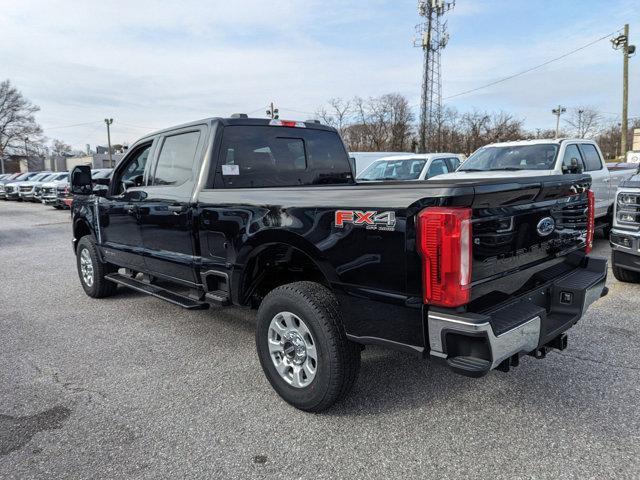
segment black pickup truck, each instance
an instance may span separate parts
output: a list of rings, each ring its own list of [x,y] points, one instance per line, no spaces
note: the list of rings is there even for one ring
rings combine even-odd
[[[206,308],[215,303],[257,308],[256,353],[273,388],[290,404],[307,411],[322,411],[347,394],[359,371],[361,350],[368,344],[383,345],[442,362],[457,373],[478,378],[493,369],[508,371],[526,354],[542,359],[549,348],[565,349],[566,331],[579,320],[590,304],[606,293],[607,260],[587,256],[593,244],[594,208],[589,176],[573,174],[525,178],[356,184],[345,147],[334,129],[312,122],[253,119],[240,115],[194,122],[148,135],[134,144],[116,168],[109,186],[92,187],[89,168],[77,167],[72,174],[71,187],[75,195],[72,207],[73,243],[81,285],[89,296],[99,298],[114,294],[118,285],[144,292],[189,309]]]

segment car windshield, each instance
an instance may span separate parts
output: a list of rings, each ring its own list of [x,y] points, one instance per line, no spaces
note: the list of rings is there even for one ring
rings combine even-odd
[[[536,144],[534,145],[508,146],[490,146],[479,149],[470,156],[459,169],[458,171],[482,171],[513,170],[550,170],[554,168],[555,161],[558,150],[557,144]]]
[[[426,162],[426,159],[414,159],[412,160],[379,160],[373,163],[362,172],[357,178],[358,181],[372,181],[395,180],[418,180]]]
[[[23,173],[23,174],[19,176],[14,179],[16,181],[23,181],[28,179],[32,176],[34,176],[31,173],[27,172],[28,173]]]
[[[67,180],[68,178],[68,173],[62,173],[64,174],[59,174],[50,179],[50,180],[55,181],[60,181]]]
[[[51,173],[44,173],[36,175],[30,180],[33,181],[40,181],[49,178],[51,175]]]

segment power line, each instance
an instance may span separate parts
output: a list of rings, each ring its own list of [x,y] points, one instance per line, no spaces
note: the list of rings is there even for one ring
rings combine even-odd
[[[81,126],[90,125],[100,122],[104,121],[102,120],[97,120],[95,121],[90,122],[75,124],[67,125],[52,127],[48,127],[44,129],[46,130],[51,130],[68,128]]]
[[[603,40],[610,38],[618,32],[613,32],[590,42],[566,53],[537,65],[516,73],[481,86],[445,97],[444,100],[450,99],[469,94],[509,80],[525,74],[543,67],[547,65],[565,58],[589,47]]]

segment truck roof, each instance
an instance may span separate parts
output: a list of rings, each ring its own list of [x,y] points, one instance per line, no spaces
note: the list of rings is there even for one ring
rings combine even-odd
[[[150,133],[140,138],[142,139],[155,136],[166,132],[198,125],[212,125],[216,122],[226,126],[240,125],[245,126],[281,126],[297,128],[305,128],[337,132],[335,128],[322,124],[316,120],[308,120],[302,121],[298,120],[280,119],[276,120],[261,118],[252,118],[240,116],[233,116],[231,117],[212,117],[177,125],[158,130]]]
[[[570,141],[574,142],[591,143],[595,144],[596,143],[592,140],[581,138],[556,138],[552,139],[536,139],[520,140],[504,142],[498,142],[485,145],[485,147],[492,146],[504,146],[508,147],[528,145],[547,144],[555,144],[560,145],[561,143]]]

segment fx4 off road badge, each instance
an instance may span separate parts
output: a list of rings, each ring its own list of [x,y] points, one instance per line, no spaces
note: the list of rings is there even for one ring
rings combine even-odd
[[[358,226],[362,226],[372,230],[382,230],[391,231],[395,230],[396,221],[395,212],[391,211],[380,212],[374,211],[342,210],[337,210],[335,213],[335,218],[334,222],[335,226],[341,228],[348,224],[352,224]]]

